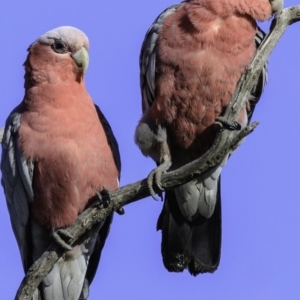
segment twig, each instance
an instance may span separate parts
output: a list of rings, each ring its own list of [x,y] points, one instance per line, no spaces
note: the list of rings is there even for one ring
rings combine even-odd
[[[281,14],[273,20],[270,32],[262,43],[254,59],[244,73],[226,110],[224,117],[229,121],[236,120],[247,99],[247,96],[256,82],[260,73],[270,54],[284,32],[288,25],[292,24],[300,20],[300,6],[295,6],[283,10]],[[238,133],[226,131],[220,132],[217,136],[213,145],[209,151],[197,160],[162,176],[162,188],[169,189],[181,185],[204,173],[222,161],[226,155],[234,149],[243,138],[253,131],[258,123],[253,123]],[[149,196],[148,186],[145,178],[144,180],[125,186],[111,193],[111,201],[107,208],[101,208],[99,204],[95,203],[92,207],[83,212],[72,226],[67,229],[70,234],[74,237],[74,241],[95,224],[103,219],[117,209],[128,204]],[[63,254],[64,250],[53,244],[32,266],[23,280],[14,300],[29,300],[39,284],[50,271],[55,263]]]

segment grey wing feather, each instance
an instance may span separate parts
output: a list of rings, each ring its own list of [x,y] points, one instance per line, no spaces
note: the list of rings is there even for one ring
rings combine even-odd
[[[2,142],[2,151],[1,164],[2,178],[1,182],[3,186],[12,226],[19,248],[25,272],[32,263],[30,259],[28,237],[28,228],[29,208],[28,204],[33,201],[32,179],[33,171],[33,164],[25,160],[22,156],[18,147],[18,132],[20,125],[20,107],[17,107],[10,115],[7,119]]]
[[[140,85],[142,96],[142,107],[143,113],[152,105],[155,97],[155,83],[156,61],[156,45],[158,38],[160,29],[168,16],[176,11],[181,4],[177,4],[169,7],[160,14],[156,19],[147,32],[144,39],[142,46],[139,60],[140,66]]]

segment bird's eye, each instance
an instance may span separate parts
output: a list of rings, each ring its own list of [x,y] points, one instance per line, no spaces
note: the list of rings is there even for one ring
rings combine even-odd
[[[60,40],[56,40],[51,46],[54,51],[61,54],[69,52],[69,48],[68,48],[67,44]]]

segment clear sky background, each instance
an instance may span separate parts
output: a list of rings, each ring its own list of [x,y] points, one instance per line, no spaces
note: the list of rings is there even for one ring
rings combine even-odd
[[[261,123],[230,159],[222,174],[223,238],[221,264],[215,273],[193,277],[186,272],[180,274],[168,273],[163,266],[160,251],[161,232],[156,232],[156,221],[162,206],[162,202],[156,202],[149,198],[128,206],[124,216],[116,215],[102,257],[99,269],[91,288],[90,300],[134,299],[149,300],[175,299],[203,299],[207,300],[222,299],[300,299],[300,156],[299,114],[300,110],[299,76],[300,60],[299,23],[289,28],[272,54],[269,61],[269,82],[253,117]],[[143,157],[133,141],[134,130],[141,113],[138,58],[142,41],[147,30],[159,13],[174,2],[170,0],[147,0],[73,1],[67,0],[35,1],[31,0],[21,1],[12,0],[2,3],[0,11],[1,60],[0,77],[1,89],[0,112],[0,126],[4,125],[5,119],[13,108],[23,99],[23,63],[27,55],[26,48],[39,36],[49,30],[62,25],[72,25],[84,31],[90,39],[90,64],[86,77],[86,86],[93,99],[102,109],[109,121],[119,142],[122,160],[121,186],[145,178],[154,166],[152,161]],[[0,249],[0,275],[1,299],[12,299],[23,277],[23,273],[18,248],[12,232],[2,188],[0,194],[0,220],[2,245]],[[286,0],[285,7],[297,4],[295,0]],[[261,27],[268,31],[268,23],[262,23]]]

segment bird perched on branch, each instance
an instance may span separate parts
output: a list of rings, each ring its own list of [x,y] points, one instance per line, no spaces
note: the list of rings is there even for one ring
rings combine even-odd
[[[148,181],[151,192],[154,183],[160,188],[161,173],[175,169],[200,157],[210,148],[216,136],[215,121],[223,123],[224,128],[239,129],[246,126],[261,95],[266,81],[266,66],[249,96],[248,102],[241,112],[237,121],[230,124],[221,119],[242,74],[251,61],[265,34],[257,27],[256,20],[263,21],[269,19],[273,13],[281,11],[283,4],[281,0],[226,0],[187,0],[180,4],[171,6],[161,13],[149,29],[143,43],[140,56],[140,74],[143,115],[136,129],[135,141],[143,154],[152,158],[159,166],[149,174]],[[221,242],[221,216],[220,173],[229,156],[227,156],[221,165],[215,167],[205,175],[170,191],[166,191],[164,206],[157,224],[157,229],[162,231],[162,241],[161,250],[165,267],[172,272],[181,272],[187,268],[192,275],[215,271],[219,265]]]
[[[2,182],[13,229],[20,251],[25,273],[33,262],[38,259],[54,240],[64,247],[67,251],[57,262],[35,292],[33,299],[53,300],[74,299],[88,299],[89,285],[93,279],[97,269],[102,249],[109,231],[112,215],[86,232],[83,236],[71,246],[67,243],[68,237],[64,229],[73,223],[81,212],[95,201],[97,193],[104,189],[113,190],[118,189],[120,169],[120,159],[118,145],[109,124],[100,110],[93,102],[86,89],[83,77],[87,69],[89,58],[88,54],[89,40],[83,32],[73,27],[64,26],[52,30],[39,37],[28,49],[28,55],[24,64],[25,70],[25,94],[22,102],[12,111],[7,120],[2,143],[2,157],[1,162]]]

